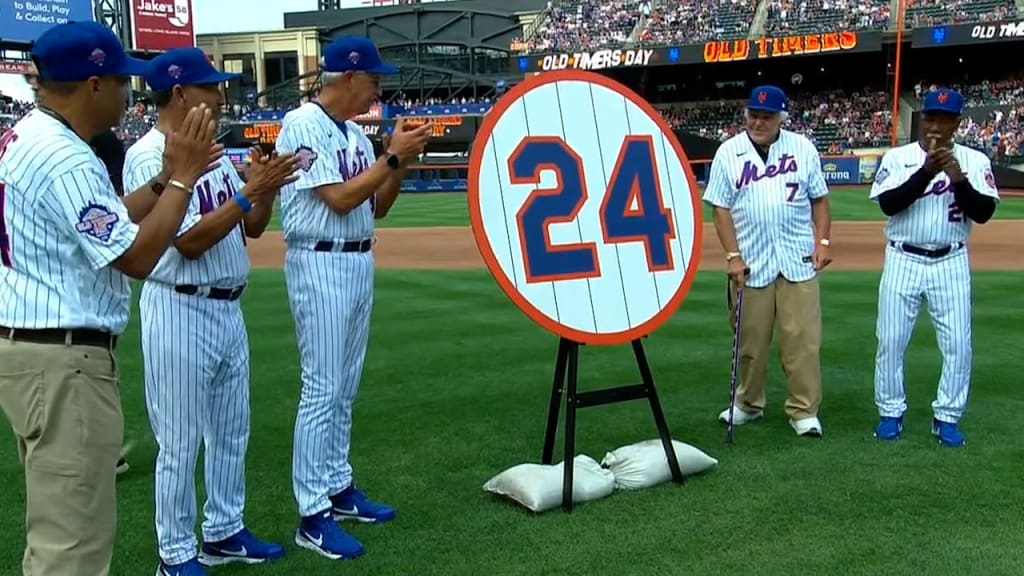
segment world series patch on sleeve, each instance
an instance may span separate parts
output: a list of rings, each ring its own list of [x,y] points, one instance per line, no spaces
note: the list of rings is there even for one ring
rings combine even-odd
[[[671,317],[686,296],[699,264],[702,242],[700,198],[688,159],[671,129],[650,104],[623,85],[592,72],[573,70],[537,74],[512,88],[486,116],[471,151],[468,202],[473,231],[480,254],[503,291],[523,313],[544,329],[577,343],[609,345],[622,344],[647,335]]]

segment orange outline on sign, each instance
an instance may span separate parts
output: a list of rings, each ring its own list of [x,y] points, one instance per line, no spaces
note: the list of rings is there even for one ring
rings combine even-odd
[[[703,226],[700,198],[692,192],[698,190],[696,180],[682,147],[667,123],[653,107],[625,86],[604,76],[585,70],[560,70],[530,77],[512,87],[485,116],[474,140],[470,158],[467,198],[472,231],[482,258],[504,293],[526,316],[548,331],[572,341],[590,345],[616,345],[629,342],[650,334],[673,315],[688,293],[701,261],[703,240]],[[689,266],[676,292],[657,314],[641,325],[619,332],[598,334],[576,330],[552,320],[521,295],[500,265],[484,232],[479,200],[480,196],[478,186],[484,150],[499,119],[508,108],[532,90],[558,81],[581,81],[599,85],[626,97],[650,117],[667,137],[682,167],[691,191],[691,198],[695,226]]]

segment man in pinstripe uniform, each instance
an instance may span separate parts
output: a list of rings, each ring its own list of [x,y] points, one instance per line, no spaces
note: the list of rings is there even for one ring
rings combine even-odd
[[[244,526],[244,464],[249,428],[249,346],[240,304],[250,265],[244,237],[261,237],[271,216],[274,197],[281,185],[293,181],[296,162],[293,154],[267,159],[254,147],[250,181],[244,184],[227,157],[197,180],[192,200],[174,242],[143,286],[140,301],[146,397],[150,421],[159,450],[155,470],[156,528],[160,560],[157,576],[203,576],[207,566],[236,562],[257,563],[283,556],[284,547],[259,540]],[[127,150],[124,183],[132,189],[160,172],[166,133],[176,130],[190,108],[201,104],[218,111],[222,106],[221,84],[237,75],[218,72],[199,48],[172,49],[152,60],[146,79],[158,110],[157,125]],[[205,440],[205,484],[207,497],[202,528],[205,541],[198,556],[194,528],[197,511],[194,477],[200,443]]]
[[[381,74],[395,74],[399,69],[382,62],[376,47],[365,37],[345,37],[324,48],[324,71],[319,98],[286,114],[276,146],[281,153],[297,153],[301,158],[300,180],[281,191],[281,211],[286,245],[285,272],[291,308],[295,319],[302,374],[302,390],[295,427],[293,470],[295,495],[302,519],[295,536],[296,544],[334,560],[362,555],[363,545],[339,528],[334,520],[353,519],[365,522],[385,522],[396,516],[392,507],[369,500],[352,482],[352,471],[348,461],[352,408],[361,375],[368,337],[373,291],[373,258],[371,250],[375,219],[386,215],[398,195],[406,164],[421,153],[432,131],[431,123],[409,130],[398,120],[386,154],[375,161],[373,147],[358,124],[348,119],[367,111],[380,95]]]
[[[875,401],[881,417],[874,433],[880,440],[895,440],[901,437],[907,404],[903,381],[903,357],[915,324],[923,298],[927,301],[943,360],[937,395],[931,406],[933,413],[932,432],[943,446],[959,447],[966,443],[958,424],[966,408],[971,378],[971,279],[966,241],[974,223],[985,224],[994,214],[999,197],[990,161],[982,152],[952,142],[962,116],[963,96],[954,90],[941,89],[928,92],[923,100],[918,141],[891,149],[883,155],[870,196],[887,216],[885,261],[879,287],[875,376]]]
[[[785,409],[796,435],[818,437],[823,433],[818,413],[822,395],[820,369],[821,317],[817,273],[829,264],[830,209],[819,154],[809,139],[780,127],[788,115],[785,93],[775,86],[754,87],[746,111],[746,131],[727,140],[716,150],[703,200],[713,207],[715,229],[726,253],[730,283],[730,315],[735,315],[732,295],[735,288],[744,290],[740,335],[739,377],[733,421],[737,426],[760,418],[764,413],[768,354],[774,327],[778,327],[780,355],[789,388]],[[719,414],[720,421],[729,421],[731,406]]]
[[[55,25],[36,40],[32,53],[39,75],[39,107],[0,137],[0,319],[0,406],[13,427],[26,475],[26,547],[22,567],[23,575],[69,576],[83,574],[108,575],[116,527],[116,464],[122,444],[123,428],[115,348],[130,313],[129,277],[145,279],[167,248],[185,213],[193,182],[221,151],[213,144],[214,124],[208,110],[192,110],[179,131],[170,136],[160,173],[129,198],[119,199],[105,169],[88,145],[89,139],[119,123],[127,99],[128,77],[145,73],[146,63],[128,57],[113,32],[98,22]]]

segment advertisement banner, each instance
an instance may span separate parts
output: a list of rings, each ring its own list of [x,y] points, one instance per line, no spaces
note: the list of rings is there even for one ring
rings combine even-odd
[[[833,32],[775,37],[766,37],[754,40],[741,39],[737,40],[706,42],[703,47],[702,61],[706,63],[753,60],[797,56],[830,54],[840,52],[862,52],[879,51],[881,47],[882,34],[850,31]]]
[[[427,122],[433,122],[432,141],[443,144],[448,143],[468,144],[472,142],[478,129],[478,123],[482,117],[478,116],[431,116],[429,117],[411,117],[405,118],[405,124],[412,127],[421,126]],[[382,126],[389,132],[394,128],[394,119],[383,121]]]
[[[948,46],[1003,42],[1007,42],[1024,39],[1024,19],[1016,19],[993,22],[986,22],[969,24],[951,25],[914,29],[911,35],[911,40],[913,48]]]
[[[131,8],[131,24],[133,49],[143,51],[163,51],[175,48],[195,46],[194,24],[192,18],[192,0],[130,0]]]
[[[25,61],[0,60],[0,74],[18,74],[16,75],[28,74],[32,68],[31,62]]]
[[[35,41],[40,35],[53,26],[71,21],[94,21],[92,0],[0,0],[0,38],[8,42],[22,42],[27,43]]]
[[[821,166],[824,178],[828,185],[843,185],[858,184],[863,182],[861,175],[860,160],[859,156],[823,156],[821,159]]]
[[[713,63],[769,59],[773,58],[881,51],[883,32],[836,31],[824,33],[759,38],[755,40],[745,39],[709,42],[696,45],[606,49],[580,52],[514,56],[511,60],[512,72],[531,73],[568,69],[596,70],[682,64]]]

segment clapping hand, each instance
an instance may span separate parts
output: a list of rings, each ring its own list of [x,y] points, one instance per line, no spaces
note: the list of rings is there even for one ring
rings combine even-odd
[[[180,127],[167,135],[163,156],[164,173],[190,186],[203,174],[217,166],[223,156],[223,146],[218,144],[214,140],[217,124],[210,109],[203,104],[188,111]]]
[[[399,117],[394,126],[393,132],[385,146],[387,151],[398,156],[403,165],[422,154],[427,143],[433,132],[433,122],[428,122],[419,127],[407,126],[403,118]]]
[[[281,155],[274,153],[267,155],[257,146],[250,148],[250,164],[247,170],[247,191],[251,193],[253,199],[268,195],[274,195],[283,186],[295,182],[298,178],[297,171],[300,158],[292,153]]]

